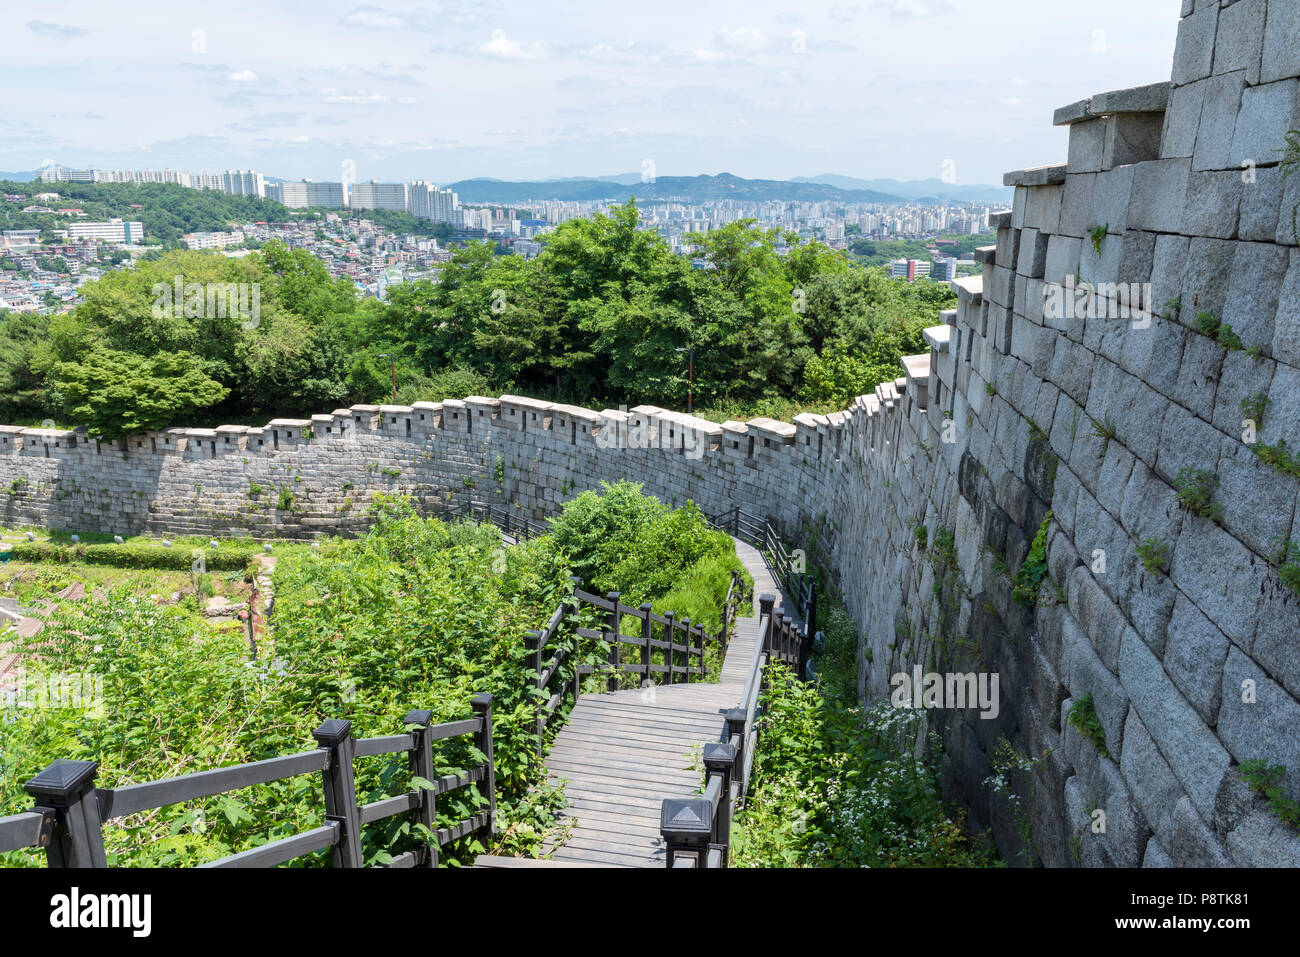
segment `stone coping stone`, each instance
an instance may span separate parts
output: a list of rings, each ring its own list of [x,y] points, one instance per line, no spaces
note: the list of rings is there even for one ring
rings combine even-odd
[[[735,420],[728,420],[721,424],[722,431],[733,433],[737,435],[742,435],[746,433],[748,428],[745,423]]]
[[[827,416],[820,414],[804,412],[795,416],[793,420],[796,426],[801,425],[811,428],[817,428],[821,426],[829,424]]]
[[[311,425],[311,420],[297,419],[272,419],[265,428],[304,428]]]
[[[557,414],[563,415],[593,423],[598,423],[602,417],[599,412],[578,406],[566,404],[553,404],[552,411]]]
[[[949,350],[953,326],[941,325],[926,328],[922,330],[922,335],[935,351],[946,354]],[[903,360],[906,365],[907,358]]]
[[[991,246],[979,247],[973,251],[973,258],[977,263],[984,264],[994,263],[998,246],[992,244]]]
[[[950,280],[950,286],[959,296],[963,294],[978,298],[982,297],[983,291],[983,276],[971,276]]]
[[[538,411],[548,411],[554,408],[553,403],[527,397],[512,395],[502,395],[499,401],[504,404],[508,404],[532,409]]]
[[[352,405],[349,411],[354,412],[370,413],[373,414],[380,411],[380,407],[377,405],[362,404]]]
[[[1064,184],[1068,164],[1060,163],[1014,171],[1004,174],[1004,186],[1047,186]]]
[[[1169,81],[1155,83],[1097,94],[1089,98],[1075,102],[1059,109],[1054,112],[1053,125],[1059,126],[1068,125],[1106,115],[1121,113],[1163,112],[1167,109],[1171,88]]]
[[[788,439],[793,439],[797,431],[796,426],[765,417],[757,417],[748,421],[747,425],[751,428],[774,435],[783,440]]]
[[[237,435],[246,434],[249,430],[249,426],[233,425],[222,425],[217,427],[214,431],[219,434],[226,434]],[[313,420],[320,419],[331,420],[331,416],[313,416]]]
[[[920,383],[927,382],[930,374],[930,354],[911,356],[904,356],[901,360],[907,372],[905,379]]]
[[[1013,218],[1013,210],[1005,210],[1003,211],[993,212],[989,213],[989,225],[990,229],[995,230],[1011,227]]]
[[[421,401],[413,404],[412,409],[416,411],[437,412],[442,408],[442,402],[433,402]]]
[[[382,405],[378,407],[382,414],[408,414],[414,410],[413,407],[401,405]]]

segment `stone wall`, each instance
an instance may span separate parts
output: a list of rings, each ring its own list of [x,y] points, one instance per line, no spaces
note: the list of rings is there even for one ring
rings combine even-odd
[[[1242,400],[1259,393],[1270,398],[1257,441],[1300,448],[1300,261],[1291,213],[1300,202],[1300,176],[1285,178],[1279,164],[1286,131],[1300,126],[1300,0],[1185,1],[1171,82],[1095,96],[1058,111],[1055,122],[1070,126],[1069,163],[1008,174],[1015,207],[998,218],[998,245],[982,251],[983,276],[955,282],[959,307],[927,333],[931,353],[904,360],[904,375],[837,414],[719,425],[650,407],[600,412],[509,396],[349,409],[255,429],[171,430],[104,445],[72,433],[0,428],[0,521],[85,530],[305,537],[362,530],[373,492],[409,493],[427,507],[467,498],[511,503],[535,518],[602,480],[632,479],[673,504],[690,499],[712,514],[740,504],[772,519],[834,574],[860,631],[861,694],[888,695],[892,675],[913,670],[998,672],[1002,709],[991,721],[970,710],[933,712],[946,748],[944,788],[1008,856],[1055,866],[1300,865],[1300,841],[1240,782],[1237,765],[1258,758],[1288,767],[1287,793],[1300,798],[1300,603],[1269,561],[1292,530],[1300,485],[1244,442]],[[1049,511],[1046,588],[1033,609],[1012,600],[1012,581]],[[1178,508],[1174,488],[1184,467],[1214,475],[1217,521]],[[1006,744],[1034,763],[1014,780],[1024,812],[987,784]],[[1072,706],[1089,694],[1104,733],[1104,751],[1066,721]],[[1138,562],[1138,543],[1155,539],[1168,547],[1168,566],[1152,572]],[[1154,317],[1106,318],[1134,285]],[[1100,291],[1093,314],[1077,315],[1075,289],[1085,283]],[[1241,339],[1204,333],[1197,317],[1214,315]],[[1105,811],[1105,832],[1093,833],[1094,811]],[[952,560],[942,546],[943,530],[954,532]]]

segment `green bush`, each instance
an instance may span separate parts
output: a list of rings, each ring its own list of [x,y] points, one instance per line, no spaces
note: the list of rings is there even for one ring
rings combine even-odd
[[[121,544],[77,544],[65,545],[47,541],[17,543],[13,549],[13,560],[28,562],[62,564],[81,562],[128,569],[188,571],[193,564],[195,548],[177,544],[169,548],[156,543],[128,542]],[[262,548],[255,544],[222,543],[217,549],[202,547],[206,569],[210,571],[241,571]]]
[[[1213,498],[1218,486],[1218,478],[1214,473],[1208,470],[1189,467],[1180,468],[1175,479],[1176,500],[1179,506],[1192,514],[1218,521],[1222,519],[1222,508]]]
[[[881,704],[869,710],[844,708],[825,700],[816,686],[798,681],[791,670],[779,664],[769,668],[750,796],[733,826],[733,867],[972,867],[997,866],[989,849],[968,837],[961,814],[949,811],[940,799],[937,767],[913,756],[918,737],[924,734],[925,714]]]
[[[1012,598],[1023,607],[1032,609],[1036,606],[1041,589],[1048,572],[1048,566],[1046,557],[1048,533],[1053,513],[1049,511],[1042,521],[1024,561],[1017,571],[1013,581]]]
[[[752,578],[733,551],[729,554],[717,554],[704,557],[688,570],[680,581],[662,596],[652,601],[653,610],[659,615],[672,610],[677,619],[688,618],[694,624],[702,626],[710,636],[720,636],[722,610],[730,585],[733,571],[741,574],[742,584],[746,594],[752,591]],[[737,612],[742,616],[753,615],[752,602],[741,602]]]
[[[1095,706],[1091,692],[1074,699],[1067,717],[1068,723],[1090,741],[1103,757],[1110,758],[1111,755],[1107,748],[1104,730],[1095,709]]]

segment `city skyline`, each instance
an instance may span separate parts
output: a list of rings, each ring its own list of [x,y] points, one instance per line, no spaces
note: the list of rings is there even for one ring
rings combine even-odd
[[[1027,0],[1003,0],[972,11],[947,0],[870,0],[856,4],[819,4],[796,14],[726,2],[701,10],[672,0],[655,8],[655,16],[593,6],[562,21],[544,10],[496,0],[461,0],[437,5],[329,3],[267,7],[235,0],[218,19],[209,6],[142,2],[129,23],[85,2],[20,3],[9,13],[19,39],[5,51],[14,75],[42,76],[42,96],[13,104],[0,121],[0,170],[31,170],[53,161],[67,166],[249,168],[330,181],[350,162],[357,181],[535,180],[639,172],[662,176],[728,172],[745,178],[782,180],[831,173],[862,178],[943,179],[962,184],[995,183],[1030,156],[1046,164],[1064,158],[1066,132],[1043,124],[1052,109],[1103,90],[1165,79],[1174,38],[1165,4],[1134,5],[1105,0],[1086,9],[1040,10]],[[993,69],[998,50],[1019,64],[1013,75]]]

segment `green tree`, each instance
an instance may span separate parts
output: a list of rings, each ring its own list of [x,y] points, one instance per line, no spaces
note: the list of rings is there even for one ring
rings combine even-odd
[[[91,353],[80,362],[61,363],[56,367],[54,387],[61,397],[66,414],[76,421],[85,424],[90,435],[110,440],[141,432],[160,429],[224,398],[227,389],[206,375],[197,359],[190,355],[161,353],[148,358],[125,352],[100,349]]]

